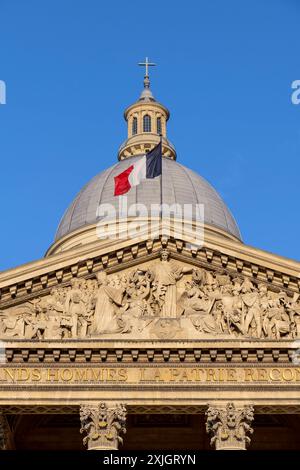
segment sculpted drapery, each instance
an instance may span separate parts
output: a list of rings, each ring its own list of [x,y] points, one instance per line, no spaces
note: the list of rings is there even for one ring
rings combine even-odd
[[[212,271],[185,265],[174,261],[166,250],[162,250],[161,258],[122,273],[110,274],[100,270],[93,279],[73,278],[68,286],[54,287],[48,296],[37,298],[16,307],[8,308],[0,312],[0,334],[1,338],[52,339],[77,338],[127,335],[133,338],[172,337],[184,338],[215,337],[244,337],[262,339],[300,338],[300,309],[299,294],[286,292],[265,283],[223,271]]]
[[[106,273],[102,272],[97,276],[99,287],[96,296],[95,303],[94,326],[92,330],[92,334],[96,334],[116,332],[121,330],[117,322],[116,307],[121,307],[124,294],[124,288],[120,287],[112,287],[109,283]]]
[[[162,292],[164,292],[164,298],[162,304],[161,312],[160,316],[163,318],[176,318],[178,315],[177,290],[177,283],[182,277],[184,273],[188,273],[192,271],[192,269],[188,267],[181,267],[170,261],[169,260],[169,252],[166,250],[162,250],[161,255],[161,263],[157,264],[154,269],[154,278],[158,288]]]

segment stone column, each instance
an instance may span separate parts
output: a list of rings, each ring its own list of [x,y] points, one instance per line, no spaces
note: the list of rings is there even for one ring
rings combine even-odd
[[[13,434],[11,429],[8,423],[6,416],[2,414],[0,414],[0,450],[15,450]]]
[[[103,402],[96,405],[81,405],[80,410],[81,429],[80,432],[86,434],[83,440],[84,445],[87,445],[88,450],[118,450],[118,446],[124,442],[120,435],[126,433],[126,429],[125,425],[126,421],[126,407],[122,404],[115,404],[111,406]]]
[[[211,441],[211,445],[214,445],[216,450],[246,450],[246,446],[250,443],[250,439],[247,434],[252,434],[253,430],[251,424],[254,418],[253,414],[254,410],[252,406],[244,406],[236,407],[234,403],[231,402],[224,405],[209,406],[209,407],[206,413],[207,418],[206,427],[207,432],[212,435]]]

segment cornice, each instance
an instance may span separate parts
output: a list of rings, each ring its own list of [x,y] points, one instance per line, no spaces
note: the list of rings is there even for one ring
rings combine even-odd
[[[167,107],[163,105],[157,101],[142,101],[142,100],[134,103],[126,108],[124,112],[124,119],[127,121],[129,113],[137,109],[143,110],[154,109],[159,109],[165,113],[166,115],[166,120],[168,120],[170,116],[170,112]]]
[[[90,338],[83,340],[59,340],[45,341],[25,340],[3,341],[2,346],[5,352],[6,363],[22,367],[26,364],[34,366],[52,364],[76,364],[80,365],[93,364],[137,366],[172,364],[177,366],[191,364],[201,364],[201,366],[232,367],[246,365],[248,367],[260,365],[264,367],[273,366],[283,366],[292,365],[295,349],[295,345],[289,340],[274,341],[274,340],[226,339],[219,338],[204,340],[104,340]]]
[[[204,235],[204,244],[202,248],[196,249],[190,249],[191,239],[188,235],[183,239],[161,235],[159,239],[149,241],[144,233],[134,239],[101,241],[97,240],[86,245],[82,245],[28,264],[0,273],[0,299],[2,305],[19,303],[37,295],[47,294],[51,288],[59,284],[66,284],[74,277],[91,277],[100,270],[104,269],[109,272],[113,272],[131,267],[158,257],[160,249],[166,246],[170,250],[172,257],[199,267],[216,270],[225,270],[232,274],[247,276],[262,282],[266,282],[272,285],[277,289],[284,289],[294,292],[299,292],[300,282],[300,263],[244,244],[231,238],[225,238],[219,230],[206,228]]]

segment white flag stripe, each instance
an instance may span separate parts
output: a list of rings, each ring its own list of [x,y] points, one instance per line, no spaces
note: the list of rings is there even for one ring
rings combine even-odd
[[[134,167],[128,178],[131,187],[136,186],[140,184],[141,180],[146,179],[146,156],[141,157],[135,164],[134,162]]]

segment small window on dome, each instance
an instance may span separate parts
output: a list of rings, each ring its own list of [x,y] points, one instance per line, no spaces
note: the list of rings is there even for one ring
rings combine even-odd
[[[137,133],[137,117],[134,117],[132,123],[132,135],[136,135]]]
[[[151,132],[151,117],[148,115],[144,115],[143,120],[143,132]]]
[[[158,117],[157,120],[157,134],[160,135],[162,134],[162,126],[161,117]]]

